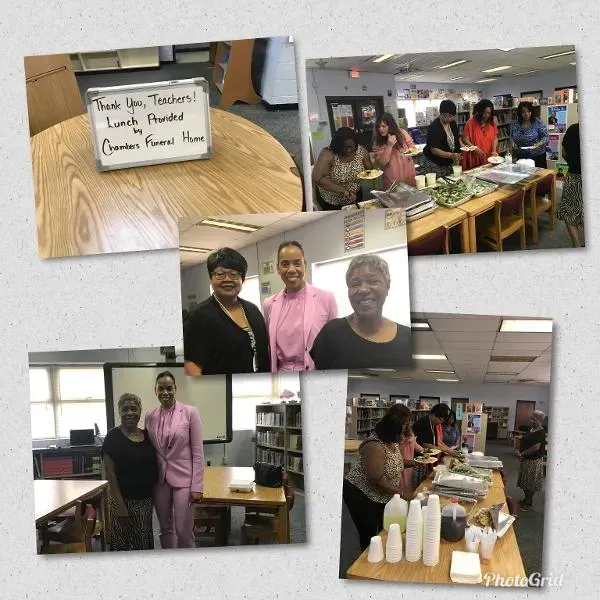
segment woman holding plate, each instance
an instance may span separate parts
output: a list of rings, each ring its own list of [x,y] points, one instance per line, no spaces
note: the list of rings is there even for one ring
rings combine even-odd
[[[517,117],[519,122],[512,124],[510,135],[513,151],[513,156],[517,159],[533,159],[536,167],[547,169],[546,149],[548,142],[548,131],[546,126],[540,119],[533,116],[533,104],[528,101],[524,101],[519,104]]]
[[[440,104],[438,117],[427,127],[427,143],[423,150],[422,168],[424,173],[435,173],[439,176],[451,175],[453,171],[453,165],[461,160],[459,132],[455,119],[457,111],[455,103],[450,100],[443,100]]]
[[[473,110],[473,114],[466,123],[461,136],[461,142],[464,147],[474,147],[472,151],[463,152],[462,159],[462,165],[465,170],[473,168],[485,164],[490,156],[498,156],[497,148],[498,146],[498,129],[495,118],[493,103],[487,99],[481,99],[475,106]]]
[[[387,189],[396,181],[401,181],[411,186],[415,187],[415,166],[411,155],[406,153],[415,147],[414,141],[407,131],[399,127],[391,114],[385,112],[377,119],[373,133],[373,139],[372,150],[375,155],[376,161],[383,169],[383,184]]]

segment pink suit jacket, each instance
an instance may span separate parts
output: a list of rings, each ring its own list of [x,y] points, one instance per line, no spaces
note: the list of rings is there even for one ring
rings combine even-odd
[[[309,353],[316,337],[324,325],[331,320],[337,317],[337,306],[333,293],[314,287],[306,282],[306,295],[303,325],[304,343],[304,370],[314,370],[315,366]],[[264,300],[263,308],[266,323],[268,329],[272,372],[277,372],[277,327],[282,306],[285,289]]]
[[[170,486],[178,488],[189,487],[191,492],[203,492],[204,472],[204,456],[202,430],[200,418],[198,411],[195,407],[176,402],[171,425],[171,433],[165,449],[159,445],[157,431],[160,420],[160,407],[149,411],[145,416],[145,427],[149,434],[150,439],[156,451],[159,470],[159,484],[166,481]]]

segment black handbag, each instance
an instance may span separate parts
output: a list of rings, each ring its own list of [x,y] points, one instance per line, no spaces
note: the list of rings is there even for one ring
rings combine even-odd
[[[256,462],[254,465],[255,479],[255,483],[260,486],[275,488],[283,486],[283,466],[277,466],[263,462]]]

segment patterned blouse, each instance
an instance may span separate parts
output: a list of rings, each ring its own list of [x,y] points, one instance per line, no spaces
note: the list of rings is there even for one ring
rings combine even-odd
[[[363,147],[359,145],[356,151],[354,158],[348,162],[341,161],[339,156],[334,153],[334,159],[329,176],[334,183],[341,185],[353,192],[357,192],[360,186],[357,175],[364,170],[363,160],[365,151]],[[337,206],[341,206],[349,203],[347,198],[342,194],[326,190],[319,186],[319,190],[323,200],[329,204]]]
[[[359,451],[359,458],[357,462],[346,475],[346,480],[355,486],[369,498],[375,502],[385,504],[392,498],[393,494],[373,485],[367,476],[365,460]],[[383,471],[385,479],[399,486],[401,483],[402,473],[404,469],[404,464],[399,444],[394,444],[394,451],[390,450],[388,446],[379,439],[375,433],[361,443],[359,450],[367,443],[381,443],[385,451],[385,458]]]
[[[510,138],[519,148],[532,146],[544,140],[544,145],[538,148],[529,151],[531,156],[539,156],[546,153],[546,147],[548,144],[548,134],[547,127],[539,118],[531,119],[529,127],[523,127],[518,122],[511,125]]]

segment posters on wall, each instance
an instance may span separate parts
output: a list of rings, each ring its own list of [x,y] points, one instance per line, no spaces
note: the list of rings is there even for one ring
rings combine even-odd
[[[481,430],[481,414],[467,413],[467,433],[478,434]]]
[[[272,261],[269,261],[263,262],[263,275],[269,275],[274,273],[275,271],[274,261],[270,260]]]
[[[471,453],[475,451],[475,436],[473,435],[463,435],[462,438],[462,444],[467,446],[468,447],[468,451]]]
[[[548,137],[549,141],[549,154],[548,158],[555,161],[559,160],[560,144],[560,135],[557,133],[550,133]]]
[[[457,403],[455,412],[456,414],[456,421],[458,422],[462,420],[463,412],[463,406],[462,404],[458,404]]]
[[[547,105],[548,125],[548,129],[555,132],[562,133],[566,132],[567,116],[567,105]]]
[[[364,211],[359,211],[344,217],[344,247],[346,252],[354,250],[365,248],[365,226]]]

